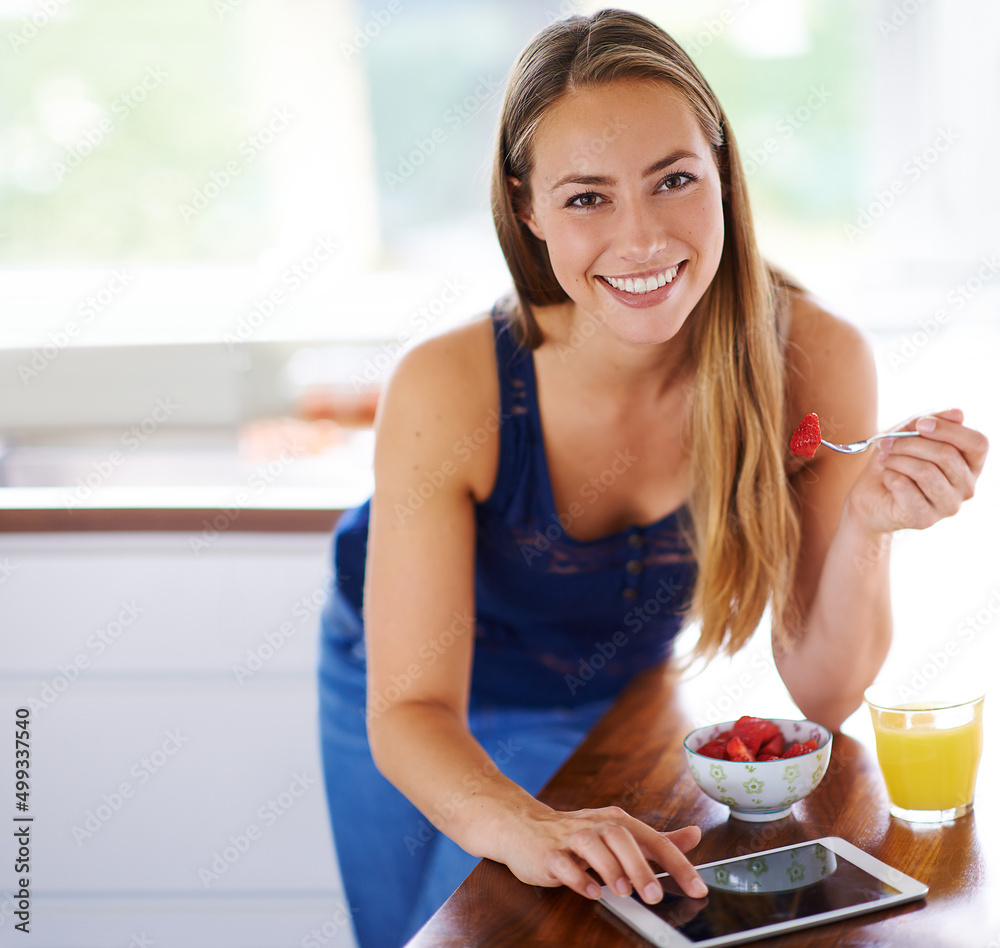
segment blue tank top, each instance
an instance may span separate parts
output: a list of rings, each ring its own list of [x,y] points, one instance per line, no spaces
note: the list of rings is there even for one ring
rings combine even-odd
[[[684,616],[696,574],[696,565],[687,538],[685,507],[647,526],[634,526],[595,540],[581,541],[571,537],[573,512],[598,499],[598,485],[586,485],[562,516],[556,511],[542,434],[532,354],[514,342],[509,315],[512,300],[500,300],[492,314],[500,389],[498,471],[491,496],[476,507],[475,640],[470,702],[474,706],[570,707],[615,696],[633,675],[668,657]],[[361,616],[370,501],[343,514],[333,534],[335,590],[323,612],[324,642],[364,660]],[[472,617],[455,616],[455,628],[441,632],[441,644],[447,645],[448,636],[466,633]],[[630,456],[620,453],[611,468],[628,466]],[[338,621],[338,610],[351,611]]]

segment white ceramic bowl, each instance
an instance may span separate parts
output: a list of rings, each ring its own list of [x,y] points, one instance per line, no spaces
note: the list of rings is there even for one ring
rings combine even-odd
[[[817,751],[793,758],[759,762],[744,762],[720,760],[698,754],[697,749],[723,732],[732,729],[734,720],[693,730],[683,741],[690,773],[698,787],[714,800],[728,806],[734,818],[755,822],[776,820],[788,815],[794,803],[811,793],[820,782],[828,767],[832,748],[832,733],[821,725],[805,720],[770,719],[779,727],[787,745],[813,740],[817,742]]]

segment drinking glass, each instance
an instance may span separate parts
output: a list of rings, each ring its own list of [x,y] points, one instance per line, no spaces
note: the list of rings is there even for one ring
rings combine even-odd
[[[983,694],[962,700],[904,703],[896,703],[873,688],[865,696],[873,721],[878,760],[888,793],[891,815],[908,821],[928,823],[952,820],[964,815],[972,808],[977,774],[983,744]]]

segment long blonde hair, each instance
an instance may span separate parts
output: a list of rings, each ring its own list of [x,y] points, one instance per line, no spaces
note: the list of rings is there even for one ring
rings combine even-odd
[[[745,179],[738,152],[721,105],[692,61],[669,35],[643,16],[621,10],[603,10],[589,17],[575,16],[549,24],[528,44],[511,73],[501,112],[492,182],[493,219],[519,301],[514,328],[521,343],[531,350],[543,341],[531,308],[563,302],[569,298],[554,276],[545,244],[534,236],[517,213],[529,203],[533,135],[550,108],[573,89],[629,79],[665,81],[682,94],[712,149],[721,180],[725,234],[720,264],[712,282],[691,315],[693,363],[696,367],[689,438],[694,490],[689,507],[698,575],[687,617],[702,623],[695,655],[706,659],[720,650],[734,654],[752,634],[770,602],[776,637],[786,642],[792,602],[791,586],[799,540],[799,524],[786,476],[784,362],[777,324],[777,299],[784,286],[769,271],[756,246]],[[515,191],[507,179],[520,180]]]

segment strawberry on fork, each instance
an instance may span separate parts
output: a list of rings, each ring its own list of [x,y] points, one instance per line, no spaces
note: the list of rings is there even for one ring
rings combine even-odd
[[[847,454],[859,454],[866,450],[871,444],[880,439],[889,438],[915,437],[921,434],[916,431],[890,431],[874,435],[867,439],[847,444],[835,444],[822,439],[818,415],[814,413],[808,413],[793,433],[790,443],[791,453],[808,458],[812,458],[821,444],[837,452]]]

